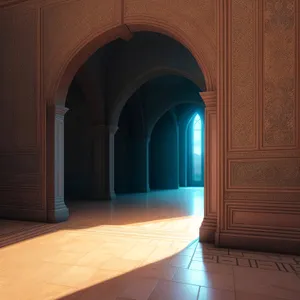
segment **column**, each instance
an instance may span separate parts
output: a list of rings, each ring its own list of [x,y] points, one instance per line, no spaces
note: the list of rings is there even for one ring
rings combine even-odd
[[[217,110],[216,112],[217,104],[217,93],[213,91],[207,92],[201,92],[200,94],[205,104],[205,166],[204,189],[204,218],[201,226],[199,231],[200,241],[205,242],[214,242],[217,225],[217,163]]]
[[[180,145],[179,140],[179,125],[176,120],[176,145],[177,155],[176,159],[177,171],[177,188],[180,188],[180,157],[179,150],[180,152],[179,145]]]
[[[114,137],[117,130],[117,126],[101,125],[97,125],[92,127],[93,141],[93,180],[92,184],[93,188],[92,193],[92,198],[100,200],[111,200],[115,198],[114,181]]]
[[[182,187],[186,187],[187,185],[187,137],[186,122],[181,122],[183,123],[179,123],[179,149],[178,147],[179,153],[179,186]]]
[[[56,105],[47,109],[47,218],[49,222],[59,222],[67,220],[69,215],[69,211],[65,204],[64,197],[64,116],[68,109],[63,106]]]
[[[150,191],[149,184],[149,146],[150,138],[148,137],[141,137],[134,140],[134,151],[133,153],[134,157],[133,162],[134,163],[133,170],[133,183],[132,181],[133,192],[140,193],[146,193]]]

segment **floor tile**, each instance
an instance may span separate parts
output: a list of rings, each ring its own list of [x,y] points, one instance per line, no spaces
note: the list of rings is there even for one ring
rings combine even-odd
[[[218,248],[211,244],[198,242],[199,227],[203,217],[199,204],[203,206],[203,188],[187,188],[174,191],[153,192],[146,194],[118,196],[116,200],[109,202],[86,201],[70,204],[70,219],[66,222],[58,224],[47,224],[28,222],[0,220],[0,300],[43,300],[47,299],[66,300],[176,300],[197,300],[210,299],[234,300],[233,292],[235,287],[236,300],[288,300],[299,299],[300,289],[300,257],[297,256]]]
[[[83,284],[89,281],[89,280],[97,271],[98,270],[89,267],[73,266],[72,266],[65,271],[59,274],[58,274],[47,282],[48,283],[72,287],[78,287]]]
[[[188,268],[191,261],[192,256],[179,255],[181,256],[176,256],[171,259],[170,264],[171,266],[181,268]]]
[[[242,292],[253,293],[254,290],[256,294],[260,294],[265,296],[274,297],[291,300],[299,300],[300,290],[300,281],[296,274],[265,270],[256,269],[239,267],[233,267],[234,272],[235,284],[235,288],[237,292]]]
[[[100,267],[100,268],[104,270],[117,271],[121,271],[125,272],[128,271],[133,270],[139,267],[141,263],[141,261],[130,260],[126,259],[117,258],[113,257],[115,258],[111,258],[103,263]]]
[[[233,270],[232,266],[228,265],[217,264],[213,263],[209,263],[197,261],[192,261],[191,265],[190,265],[189,269],[199,271],[204,271],[212,273],[218,273],[231,275],[233,274]]]
[[[273,297],[271,296],[261,295],[253,293],[239,292],[240,291],[236,292],[236,296],[235,300],[280,300],[280,299],[282,300],[282,298]]]
[[[233,291],[234,290],[234,286],[233,275],[224,274],[218,273],[211,273],[202,271],[198,271],[186,269],[178,269],[174,276],[173,281],[186,283],[198,285],[202,287],[207,287],[219,289],[229,290]]]
[[[148,300],[197,300],[199,289],[199,287],[195,285],[192,285],[174,282],[166,281],[160,281],[155,288]]]
[[[235,293],[232,291],[225,290],[221,290],[203,287],[200,287],[199,297],[198,300],[236,300],[235,297]]]

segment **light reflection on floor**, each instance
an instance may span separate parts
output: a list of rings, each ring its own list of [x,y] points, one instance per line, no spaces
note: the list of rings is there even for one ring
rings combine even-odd
[[[166,259],[185,248],[190,242],[197,238],[199,227],[201,223],[201,210],[203,206],[202,189],[181,189],[176,191],[160,191],[147,194],[124,195],[112,202],[77,202],[70,205],[71,216],[68,222],[56,225],[1,220],[0,239],[1,245],[12,244],[0,249],[0,299],[54,299],[82,289],[128,272],[128,271]],[[28,237],[22,242],[13,242],[24,237]],[[173,270],[171,266],[166,269],[167,273]]]
[[[46,224],[0,220],[0,300],[36,300],[53,299],[76,300],[204,300],[255,300],[298,299],[300,291],[300,279],[297,275],[297,265],[300,271],[300,258],[287,256],[269,255],[220,249],[197,242],[198,232],[203,216],[203,189],[187,188],[178,190],[153,192],[148,194],[125,195],[112,202],[97,202],[75,203],[70,206],[71,216],[68,222],[60,224]],[[261,268],[254,269],[249,265],[253,261]],[[288,265],[292,272],[284,271]],[[259,264],[260,260],[264,260],[264,264]],[[279,266],[286,266],[281,271]],[[243,268],[239,265],[243,261]],[[249,267],[245,268],[248,261]]]

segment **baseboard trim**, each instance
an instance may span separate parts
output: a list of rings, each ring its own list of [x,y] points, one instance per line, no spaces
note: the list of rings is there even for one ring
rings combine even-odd
[[[220,233],[219,247],[251,250],[263,252],[268,252],[288,254],[296,255],[300,255],[300,239],[285,238],[279,237],[253,236],[246,235],[225,233]]]
[[[47,222],[52,223],[58,223],[63,222],[68,220],[69,216],[69,210],[66,206],[62,207],[63,208],[48,211],[47,218]]]
[[[214,243],[215,241],[215,236],[217,225],[216,219],[214,218],[204,218],[204,219],[199,229],[199,241],[201,242],[210,243]]]
[[[47,222],[47,214],[46,210],[25,209],[17,207],[11,208],[13,207],[6,207],[0,206],[0,218],[14,220],[28,221],[41,222]]]

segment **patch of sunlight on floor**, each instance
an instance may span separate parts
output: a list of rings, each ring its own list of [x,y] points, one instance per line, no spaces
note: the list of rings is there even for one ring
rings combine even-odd
[[[90,296],[81,297],[79,291],[94,291],[96,285],[101,299],[106,300],[129,296],[119,291],[121,286],[126,285],[130,290],[130,284],[142,280],[140,285],[146,292],[154,288],[153,284],[159,279],[172,279],[178,267],[187,267],[196,248],[199,229],[203,216],[201,212],[201,198],[192,197],[193,201],[188,202],[188,195],[193,195],[193,190],[179,192],[179,196],[172,192],[163,194],[164,201],[160,202],[157,193],[153,196],[151,206],[147,195],[148,206],[147,210],[141,203],[141,196],[135,200],[140,202],[136,205],[126,205],[126,201],[119,205],[87,203],[81,208],[76,206],[68,222],[57,224],[48,224],[12,221],[3,221],[0,231],[0,300],[83,299],[88,300]],[[119,293],[110,298],[115,289]]]

